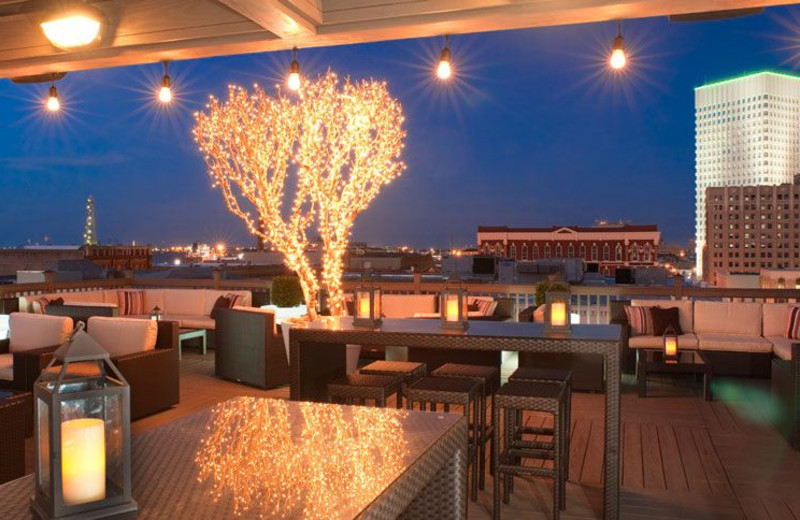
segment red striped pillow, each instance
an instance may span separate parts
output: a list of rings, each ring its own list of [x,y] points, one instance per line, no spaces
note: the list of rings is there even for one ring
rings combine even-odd
[[[34,301],[39,304],[38,314],[45,314],[47,305],[50,303],[49,299],[45,297],[41,297]]]
[[[224,296],[230,300],[230,308],[244,304],[244,296],[232,293],[228,293]]]
[[[790,309],[788,323],[786,334],[786,337],[790,339],[800,339],[800,307],[794,306]]]
[[[628,318],[628,322],[631,327],[631,336],[652,336],[654,331],[651,308],[647,306],[625,306],[624,308]]]
[[[145,314],[144,305],[144,291],[138,290],[122,290],[117,291],[118,301],[118,316],[135,315],[141,315]]]

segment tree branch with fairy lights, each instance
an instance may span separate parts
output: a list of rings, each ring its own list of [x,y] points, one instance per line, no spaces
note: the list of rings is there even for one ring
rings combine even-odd
[[[206,160],[213,185],[220,188],[230,211],[244,221],[251,233],[270,243],[284,255],[287,266],[298,274],[310,315],[315,318],[317,292],[321,286],[328,291],[331,314],[345,315],[342,281],[345,254],[355,220],[377,196],[383,187],[401,174],[406,165],[400,160],[405,135],[401,103],[390,95],[385,82],[341,80],[331,71],[306,84],[292,97],[279,90],[272,97],[256,84],[251,93],[238,86],[229,86],[227,101],[221,102],[212,96],[204,112],[196,114],[195,138]],[[323,243],[321,274],[314,270],[309,259],[309,233],[314,225]],[[291,197],[290,211],[283,210]]]

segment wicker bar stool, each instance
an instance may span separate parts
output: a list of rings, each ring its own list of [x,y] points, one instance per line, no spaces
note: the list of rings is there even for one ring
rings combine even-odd
[[[565,407],[563,415],[564,427],[563,450],[562,454],[564,458],[565,473],[565,477],[569,479],[569,462],[571,431],[571,393],[572,371],[568,369],[528,367],[520,367],[509,377],[508,381],[522,381],[557,384],[564,386],[565,392]],[[523,428],[524,433],[547,435],[552,435],[552,429]]]
[[[424,363],[401,361],[388,361],[380,360],[369,364],[359,370],[360,374],[373,375],[384,375],[401,376],[403,379],[402,389],[397,398],[397,408],[402,408],[402,395],[406,393],[407,387],[411,384],[427,374],[427,369]]]
[[[565,509],[566,500],[562,441],[564,437],[562,416],[565,404],[565,390],[563,386],[550,383],[538,383],[523,381],[513,381],[505,384],[496,392],[495,407],[492,411],[495,424],[500,425],[502,411],[503,428],[502,443],[499,426],[494,432],[496,448],[493,463],[495,473],[493,499],[493,520],[500,520],[501,481],[503,486],[502,503],[509,503],[514,475],[526,475],[553,478],[553,519],[559,520],[560,510]],[[553,414],[554,425],[551,442],[533,441],[523,440],[519,431],[518,412],[533,411]],[[552,468],[528,466],[523,465],[524,459],[553,460]]]
[[[490,443],[490,458],[493,457],[494,450],[493,431],[495,426],[491,414],[487,420],[487,401],[491,401],[491,407],[494,408],[494,394],[500,386],[500,367],[449,363],[447,363],[433,371],[431,375],[437,377],[448,377],[470,379],[480,384],[479,395],[480,399],[479,406],[480,412],[478,433],[480,437],[478,442],[479,454],[479,489],[483,490],[485,486],[486,458],[486,443]]]
[[[449,412],[451,405],[462,406],[464,415],[469,423],[468,460],[472,467],[471,500],[477,502],[478,484],[478,444],[480,436],[478,430],[479,426],[480,400],[480,384],[473,380],[464,378],[442,377],[424,377],[409,386],[407,390],[407,406],[409,410],[413,409],[414,403],[419,403],[420,410],[424,411],[429,407],[430,411],[437,411],[437,405],[441,403],[445,413]]]
[[[385,407],[388,397],[393,394],[397,394],[399,400],[403,379],[398,376],[367,375],[356,373],[351,373],[340,379],[333,381],[327,385],[327,393],[329,402],[342,401],[347,404],[359,404],[366,405],[367,400],[373,400],[378,407]]]

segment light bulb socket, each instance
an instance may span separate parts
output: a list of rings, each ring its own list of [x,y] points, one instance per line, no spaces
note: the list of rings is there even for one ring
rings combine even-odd
[[[58,98],[58,94],[57,89],[54,83],[53,83],[49,89],[49,97],[52,98]]]
[[[169,74],[165,74],[162,79],[162,83],[161,84],[162,88],[171,88],[171,80]]]
[[[450,47],[444,47],[441,52],[440,57],[440,61],[444,61],[449,62],[451,61],[451,52],[449,48]]]
[[[296,59],[291,62],[289,72],[291,74],[299,74],[300,72],[300,68],[299,63]]]
[[[614,51],[619,50],[623,51],[625,50],[624,39],[623,37],[620,33],[619,35],[615,37],[613,44],[613,49]]]

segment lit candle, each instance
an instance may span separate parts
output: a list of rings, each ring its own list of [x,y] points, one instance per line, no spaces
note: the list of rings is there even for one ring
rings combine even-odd
[[[665,354],[668,356],[676,356],[678,351],[677,338],[676,336],[669,335],[665,337],[664,343],[665,349]]]
[[[370,298],[368,294],[361,294],[359,300],[359,309],[358,314],[360,318],[370,318]]]
[[[451,322],[455,322],[459,320],[459,315],[458,300],[454,299],[449,299],[446,303],[446,310],[445,319]]]
[[[62,478],[62,491],[65,504],[70,505],[80,504],[104,499],[106,495],[106,488],[105,437],[103,420],[86,418],[66,421],[61,424]]]
[[[567,325],[566,302],[554,302],[550,304],[550,325],[558,327],[563,327]]]

